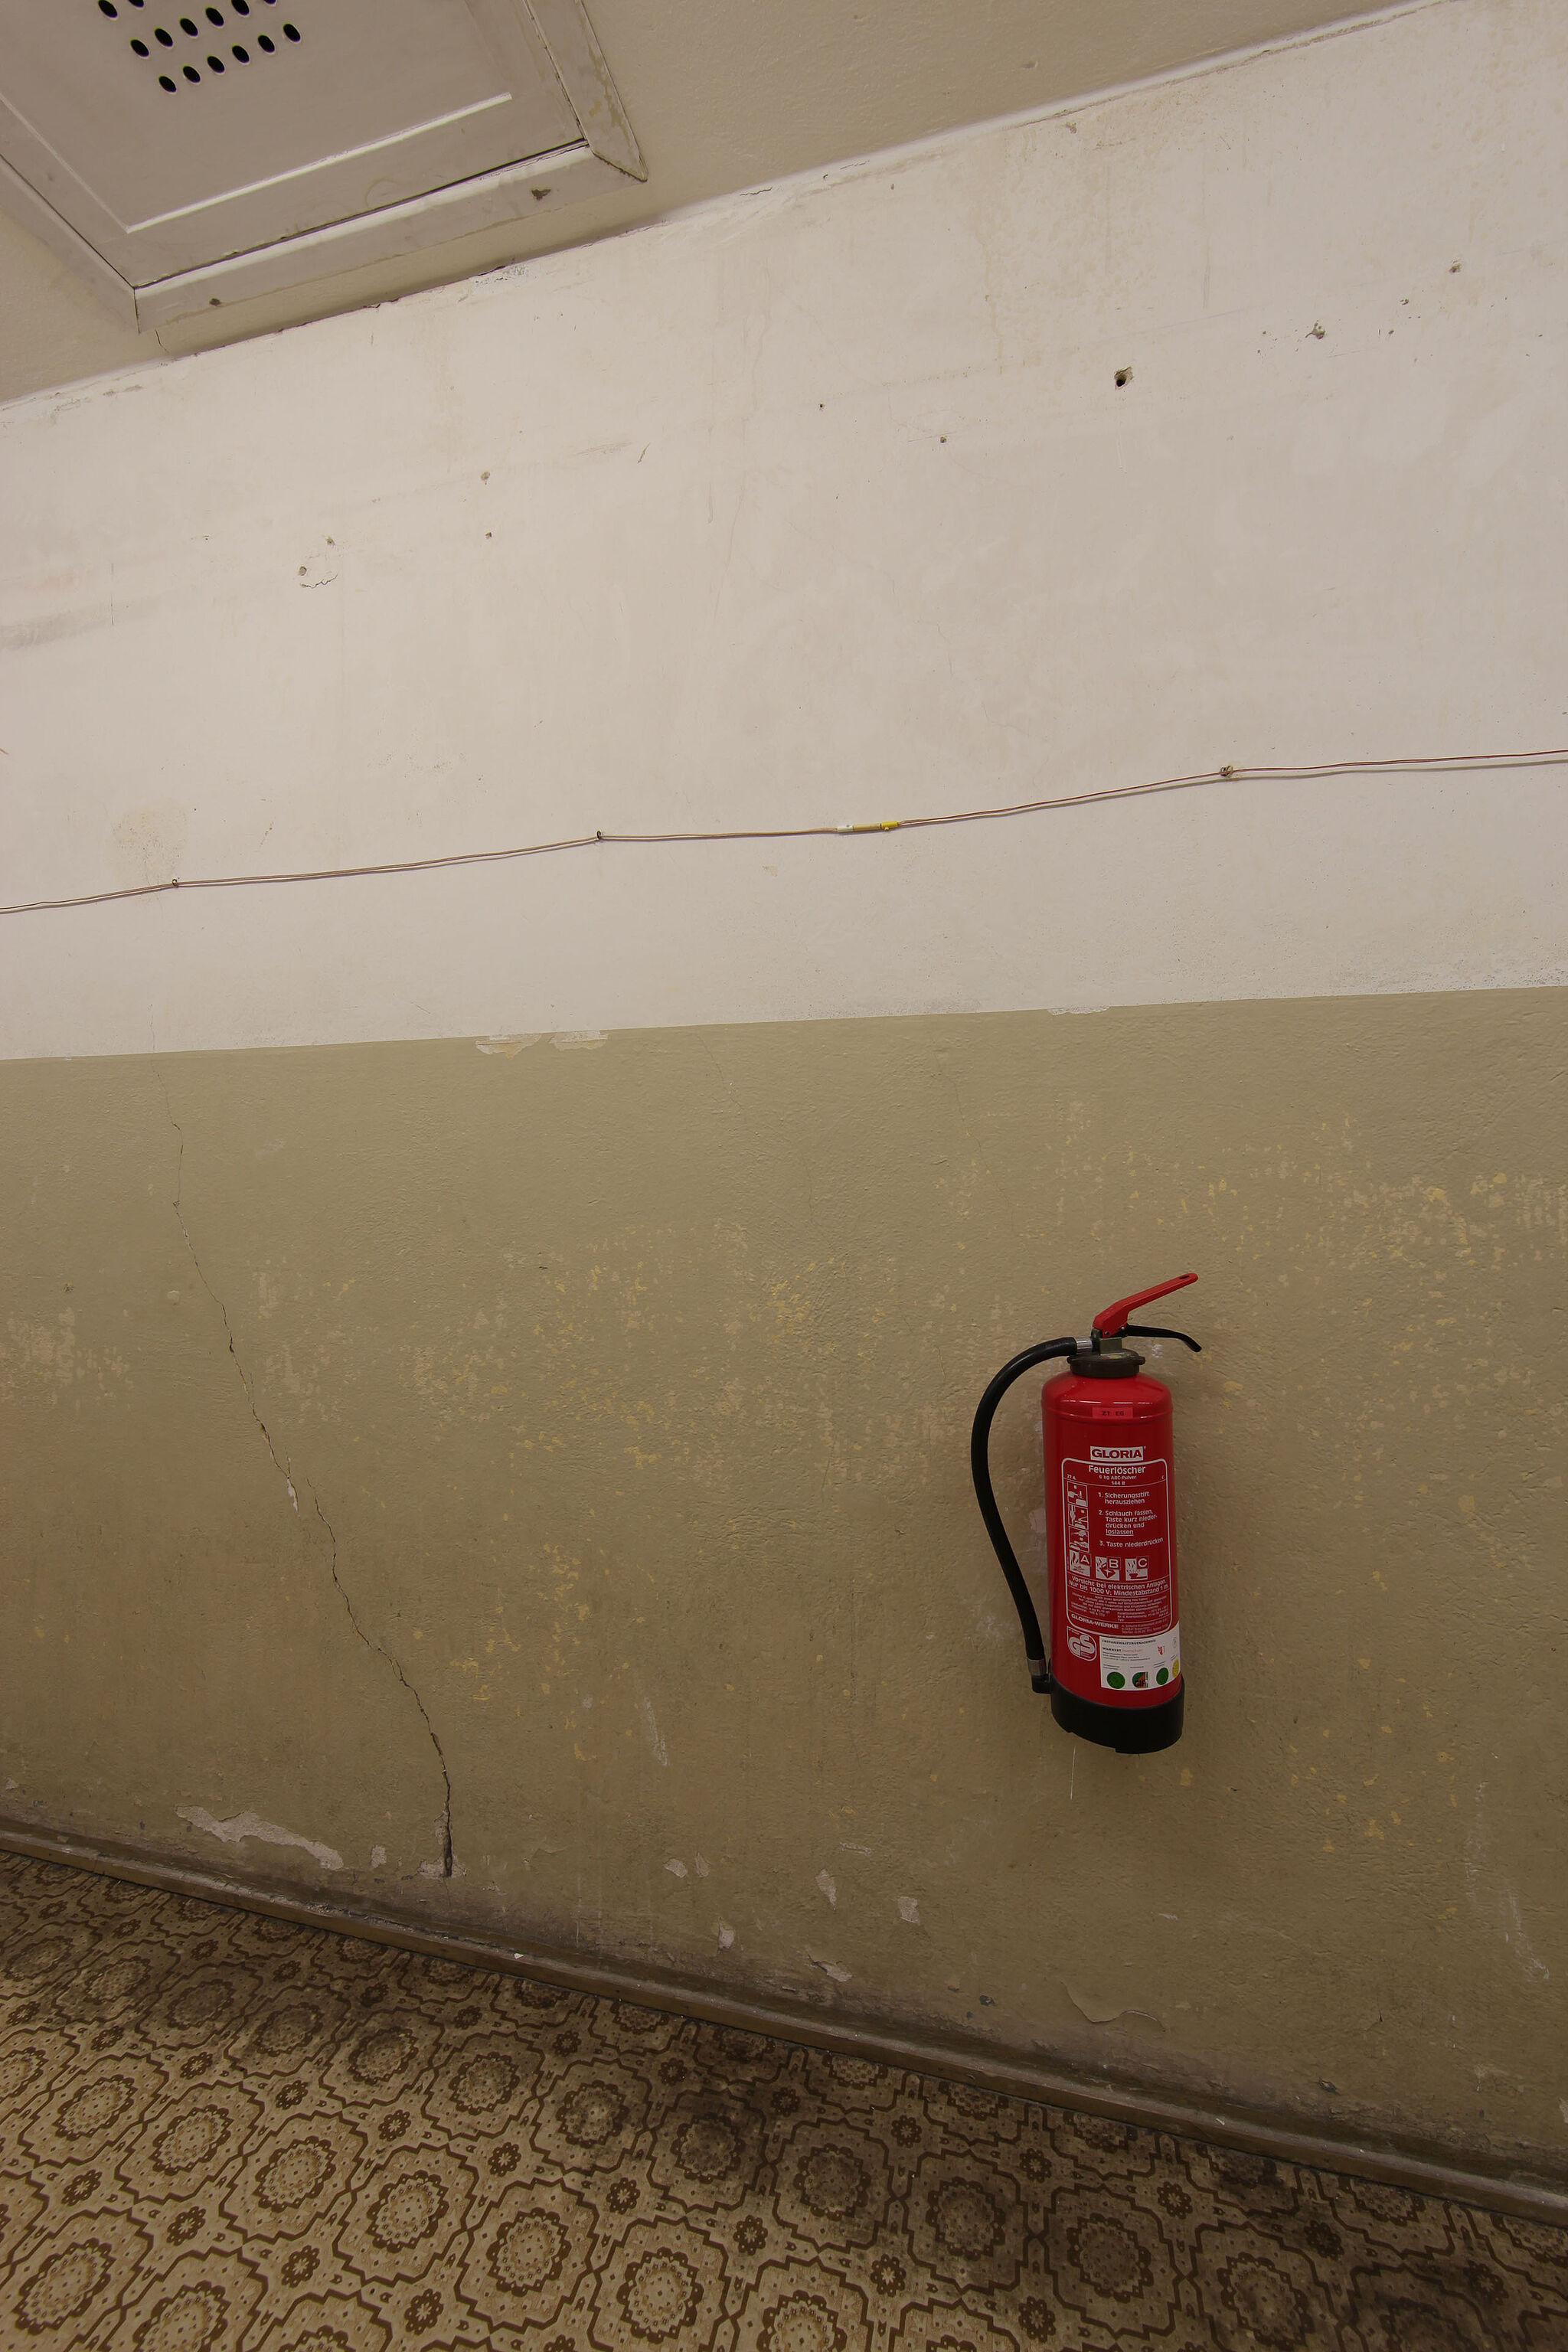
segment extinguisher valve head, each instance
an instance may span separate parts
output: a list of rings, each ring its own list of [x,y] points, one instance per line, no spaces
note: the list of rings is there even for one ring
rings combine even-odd
[[[1075,1355],[1071,1361],[1071,1370],[1076,1376],[1100,1379],[1130,1378],[1142,1368],[1145,1359],[1136,1351],[1124,1346],[1119,1339],[1103,1339],[1097,1335],[1093,1349]]]

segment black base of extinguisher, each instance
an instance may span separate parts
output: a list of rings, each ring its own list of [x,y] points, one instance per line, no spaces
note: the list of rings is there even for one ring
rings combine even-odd
[[[1148,1754],[1175,1745],[1182,1734],[1184,1700],[1184,1685],[1169,1700],[1153,1707],[1121,1708],[1083,1699],[1053,1683],[1051,1689],[1051,1711],[1057,1724],[1077,1737],[1126,1754]]]

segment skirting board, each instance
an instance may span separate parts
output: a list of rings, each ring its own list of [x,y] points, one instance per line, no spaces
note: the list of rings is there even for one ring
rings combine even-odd
[[[994,2053],[983,2045],[816,2014],[806,2009],[721,1992],[697,1982],[646,1975],[543,1948],[528,1948],[452,1934],[158,1861],[138,1853],[0,1822],[0,1849],[147,1885],[159,1890],[495,1971],[511,1973],[889,2066],[1299,2165],[1370,2179],[1568,2228],[1568,2185],[1504,2174],[1481,2163],[1458,2163],[1432,2148],[1301,2127],[1291,2120]]]

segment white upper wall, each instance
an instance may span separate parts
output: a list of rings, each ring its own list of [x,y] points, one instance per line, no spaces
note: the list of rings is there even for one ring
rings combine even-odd
[[[796,824],[928,813],[1236,763],[1525,749],[1568,741],[1563,255],[1568,243],[1568,16],[1555,0],[1452,0],[1278,54],[823,175],[397,305],[0,410],[4,900],[167,877],[391,860],[594,831]],[[1519,984],[1564,979],[1563,771],[1233,785],[996,824],[843,841],[601,850],[459,873],[183,897],[0,921],[0,1040],[9,1055],[77,1054],[868,1013]]]

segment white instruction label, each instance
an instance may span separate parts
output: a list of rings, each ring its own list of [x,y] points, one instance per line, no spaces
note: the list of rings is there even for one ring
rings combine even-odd
[[[1180,1647],[1179,1626],[1173,1626],[1167,1633],[1142,1638],[1119,1638],[1102,1634],[1099,1640],[1100,1685],[1107,1689],[1144,1691],[1169,1687],[1180,1675]]]

